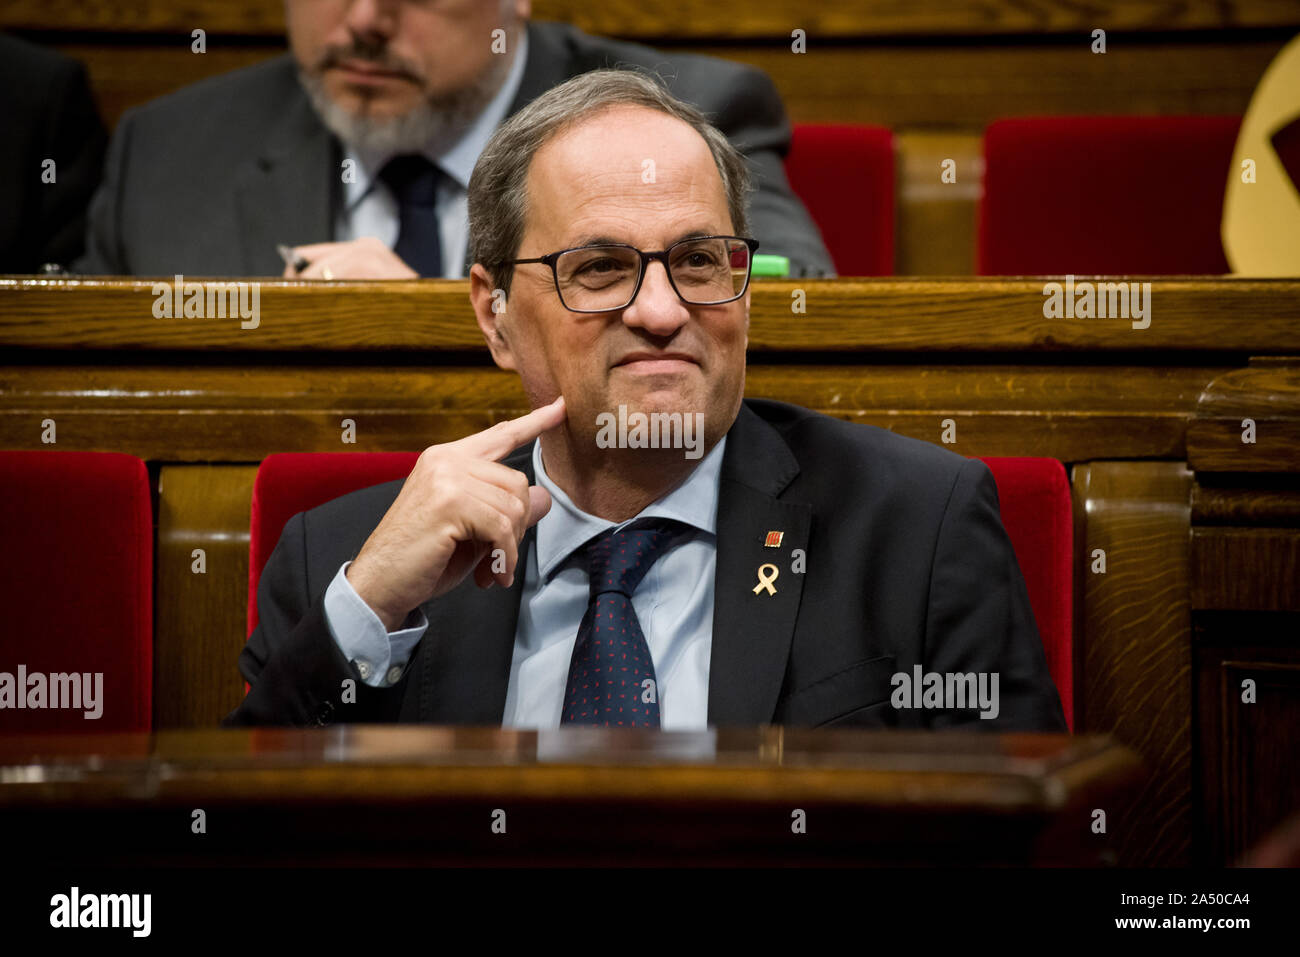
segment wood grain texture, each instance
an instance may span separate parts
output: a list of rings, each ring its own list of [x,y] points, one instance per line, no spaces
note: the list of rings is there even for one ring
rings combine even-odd
[[[159,472],[154,652],[154,729],[216,727],[220,720],[238,705],[245,691],[235,663],[246,636],[250,502],[256,467],[229,465],[166,465]],[[203,549],[206,572],[195,573],[193,550]]]
[[[1180,462],[1095,462],[1075,467],[1072,481],[1076,513],[1077,580],[1082,579],[1081,633],[1085,635],[1080,674],[1083,715],[1076,728],[1091,733],[1106,731],[1142,755],[1153,775],[1134,803],[1107,811],[1121,854],[1120,863],[1127,866],[1186,866],[1191,860],[1193,827],[1191,630],[1187,572],[1191,475]],[[1092,571],[1096,549],[1105,552],[1105,573]]]
[[[1213,417],[1198,415],[1190,422],[1187,437],[1189,462],[1199,472],[1300,472],[1300,418],[1269,418],[1250,416],[1255,428],[1254,442],[1242,441],[1246,432],[1245,417]]]
[[[1199,472],[1300,472],[1300,356],[1254,357],[1247,367],[1226,373],[1209,384],[1198,402],[1196,415],[1188,431],[1188,461]]]
[[[1296,772],[1294,743],[1300,732],[1300,357],[1254,357],[1247,366],[1214,378],[1200,398],[1188,431],[1188,459],[1197,472],[1190,554],[1191,599],[1197,646],[1198,712],[1202,798],[1200,857],[1211,866],[1232,865],[1300,805],[1300,775]],[[1243,682],[1255,683],[1255,700],[1243,701]]]
[[[1044,279],[899,279],[758,281],[753,284],[749,352],[953,352],[1103,350],[1150,352],[1166,350],[1233,351],[1265,356],[1300,352],[1300,280],[1152,278],[1150,326],[1139,330],[1129,319],[1045,318]],[[469,305],[467,280],[344,282],[260,281],[258,318],[154,318],[156,298],[167,294],[149,280],[110,279],[48,280],[29,277],[0,277],[0,347],[53,350],[96,349],[273,351],[486,351]]]
[[[98,31],[115,33],[183,32],[188,46],[190,30],[201,28],[208,32],[244,35],[283,35],[285,25],[282,5],[254,0],[137,0],[127,3],[98,0],[9,0],[0,11],[0,27],[18,30],[39,30]]]
[[[1197,615],[1198,721],[1202,745],[1199,766],[1203,805],[1198,863],[1214,867],[1238,865],[1248,850],[1300,808],[1300,765],[1295,760],[1295,734],[1300,725],[1300,647],[1296,647],[1297,616],[1251,618],[1249,635],[1243,637],[1239,615]],[[1245,681],[1254,682],[1254,702],[1243,701]]]
[[[1231,371],[1216,379],[1207,386],[1198,403],[1198,411],[1206,415],[1232,416],[1255,415],[1278,417],[1300,417],[1300,356],[1253,357],[1247,367]]]
[[[895,274],[910,276],[939,275],[974,275],[976,265],[976,210],[982,194],[983,159],[981,134],[972,133],[919,131],[901,131],[895,134],[896,170]],[[950,158],[956,165],[956,183],[941,182],[942,163]]]
[[[528,405],[516,374],[481,365],[414,367],[403,365],[245,365],[232,356],[222,361],[8,366],[0,368],[0,445],[9,448],[39,448],[43,420],[55,419],[61,449],[129,451],[150,461],[255,462],[276,451],[405,451],[459,438],[528,411]],[[1184,432],[1201,389],[1223,367],[1100,365],[1089,366],[904,364],[787,365],[756,363],[747,368],[746,395],[788,401],[826,414],[938,443],[950,418],[956,428],[953,450],[965,455],[1044,455],[1070,462],[1099,458],[1182,457]],[[355,424],[356,445],[342,445],[344,419]]]
[[[598,5],[580,0],[533,0],[535,18],[568,22],[591,32],[634,38],[787,38],[796,26],[820,38],[883,36],[1089,32],[1099,25],[1111,31],[1182,31],[1300,27],[1300,15],[1288,0],[1223,0],[1214,4],[1161,0],[1094,0],[1086,6],[1043,0],[844,0],[815,7],[799,0],[754,0],[740,5],[701,0],[608,0]],[[278,34],[284,31],[283,6],[258,0],[148,0],[126,4],[91,0],[9,0],[0,11],[0,28],[138,32],[205,29],[210,32],[251,35]]]
[[[1191,601],[1194,609],[1252,611],[1300,611],[1300,528],[1197,527],[1192,529],[1191,550]]]
[[[1233,476],[1229,485],[1205,484],[1209,477],[1198,474],[1197,482],[1192,491],[1192,521],[1199,525],[1227,525],[1300,527],[1300,479],[1291,475],[1266,476],[1247,485],[1247,476]]]

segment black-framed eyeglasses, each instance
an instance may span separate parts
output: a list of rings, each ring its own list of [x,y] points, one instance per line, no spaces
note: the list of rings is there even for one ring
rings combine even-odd
[[[732,236],[703,236],[678,241],[662,251],[644,252],[627,244],[600,244],[565,249],[542,257],[511,260],[501,265],[545,264],[551,268],[557,292],[563,305],[572,312],[593,313],[613,311],[629,307],[638,294],[649,261],[663,262],[671,285],[681,300],[691,305],[716,305],[734,301],[744,295],[749,283],[754,252],[760,246],[756,239]]]

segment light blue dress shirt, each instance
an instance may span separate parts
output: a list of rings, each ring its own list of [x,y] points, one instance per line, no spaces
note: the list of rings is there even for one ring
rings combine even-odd
[[[669,550],[653,565],[632,597],[633,607],[648,644],[658,684],[662,730],[706,729],[716,562],[716,521],[721,465],[726,443],[725,437],[702,459],[684,483],[627,521],[651,517],[675,519],[698,530],[683,543]],[[525,570],[503,720],[504,727],[559,728],[568,671],[578,630],[589,600],[588,576],[581,564],[570,560],[577,548],[616,524],[581,511],[546,473],[536,441],[532,452],[536,483],[552,494],[553,508],[537,523],[532,544],[523,558]],[[349,563],[342,565],[325,594],[325,615],[335,641],[346,658],[355,662],[364,682],[378,688],[395,684],[429,623],[418,608],[397,632],[387,633],[377,615],[357,596],[345,574]]]
[[[528,55],[527,30],[520,30],[514,59],[502,87],[465,133],[453,145],[431,145],[421,152],[446,174],[440,182],[436,202],[445,278],[463,278],[468,239],[467,191],[474,165],[491,136],[504,119],[519,89]],[[399,206],[390,189],[376,177],[392,154],[362,151],[344,143],[344,157],[352,162],[355,178],[344,182],[343,207],[335,220],[335,241],[344,241],[373,236],[392,249],[396,244],[400,227]]]

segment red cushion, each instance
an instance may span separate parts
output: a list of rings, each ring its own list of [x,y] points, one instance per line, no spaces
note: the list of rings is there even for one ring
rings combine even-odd
[[[1002,519],[1022,572],[1044,649],[1049,671],[1057,688],[1069,728],[1073,731],[1073,653],[1072,630],[1073,604],[1073,525],[1070,487],[1062,463],[1050,458],[1007,457],[982,459],[990,469],[997,485]]]
[[[258,621],[256,594],[261,572],[288,521],[294,514],[313,508],[350,492],[408,476],[418,458],[419,452],[393,453],[285,453],[269,455],[261,464],[255,482],[251,506],[248,618],[248,631],[250,636]]]
[[[5,546],[0,552],[0,605],[5,620],[0,628],[0,670],[16,676],[22,664],[28,676],[39,673],[47,677],[46,709],[0,709],[0,728],[9,733],[148,732],[152,716],[152,587],[153,521],[149,478],[143,461],[125,454],[51,451],[0,451],[0,520]],[[87,707],[51,708],[49,674],[102,674],[98,719],[86,718]]]
[[[1239,117],[1077,117],[1013,118],[990,124],[984,138],[985,173],[978,229],[978,272],[985,275],[1142,274],[1155,275],[1222,274],[1230,271],[1221,245],[1220,228],[1225,190],[1240,121]]]
[[[892,132],[885,128],[866,126],[800,125],[794,127],[791,147],[784,165],[792,187],[817,223],[840,276],[874,276],[893,274],[894,225],[894,153]]]

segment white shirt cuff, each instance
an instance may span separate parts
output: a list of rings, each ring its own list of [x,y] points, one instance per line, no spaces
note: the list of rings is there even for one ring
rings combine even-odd
[[[345,658],[354,663],[363,681],[372,687],[385,688],[396,684],[400,681],[412,653],[429,624],[421,608],[414,609],[398,631],[387,632],[378,616],[357,594],[345,574],[351,562],[344,562],[330,584],[324,596],[324,614],[333,639]]]

